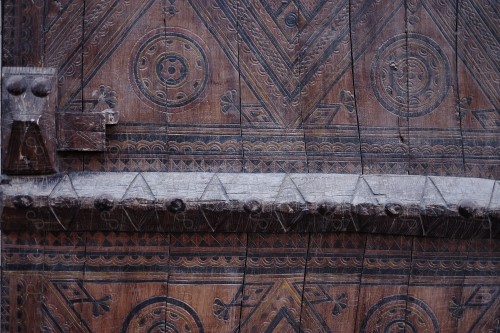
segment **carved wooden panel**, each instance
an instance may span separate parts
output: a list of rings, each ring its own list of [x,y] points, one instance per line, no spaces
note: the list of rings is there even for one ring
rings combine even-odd
[[[406,61],[405,1],[376,2],[356,1],[351,4],[351,29],[354,83],[360,142],[360,150],[363,161],[363,171],[369,173],[406,173],[408,169],[408,140],[407,85],[404,66]]]
[[[316,0],[273,1],[225,0],[210,2],[199,0],[98,1],[93,0],[32,1],[2,1],[4,19],[3,32],[3,66],[51,66],[58,70],[58,111],[96,112],[111,105],[123,115],[119,124],[107,131],[105,152],[59,152],[60,171],[167,171],[385,173],[477,176],[498,179],[500,167],[499,120],[499,4],[494,0],[412,1]]]
[[[316,234],[187,234],[96,232],[73,233],[69,232],[2,232],[1,328],[3,332],[231,332],[413,332],[496,332],[500,327],[500,283],[499,240],[475,241],[332,233]]]

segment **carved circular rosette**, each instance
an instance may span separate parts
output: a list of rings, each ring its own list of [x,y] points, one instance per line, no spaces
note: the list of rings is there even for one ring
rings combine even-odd
[[[204,333],[204,329],[201,320],[195,311],[187,304],[179,300],[169,297],[159,296],[144,301],[136,306],[128,315],[124,322],[121,333],[177,333],[183,332],[198,333]]]
[[[440,333],[439,326],[437,319],[431,309],[422,301],[411,296],[403,295],[395,295],[384,298],[370,308],[363,321],[360,333],[397,333],[401,332],[414,333]]]
[[[442,102],[446,96],[451,82],[450,75],[451,71],[447,57],[437,43],[428,37],[420,34],[410,33],[406,35],[397,35],[386,41],[378,50],[371,67],[371,80],[372,88],[377,99],[384,108],[395,115],[405,117],[416,117],[425,115],[435,110]]]
[[[196,100],[204,90],[207,84],[209,73],[209,66],[202,42],[192,34],[183,30],[175,30],[175,31],[159,29],[151,32],[146,35],[137,43],[132,52],[129,71],[131,83],[138,97],[145,103],[154,108],[169,108],[167,112],[181,112],[183,108]]]

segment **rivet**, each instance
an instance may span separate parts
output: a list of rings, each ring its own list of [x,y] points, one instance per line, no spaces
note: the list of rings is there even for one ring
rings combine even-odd
[[[180,199],[175,199],[171,201],[168,207],[168,210],[173,213],[176,213],[185,211],[186,207],[185,203]]]
[[[114,200],[110,197],[106,196],[102,196],[94,200],[94,207],[98,210],[102,212],[110,211],[113,209],[114,205]]]
[[[15,207],[19,209],[23,209],[30,208],[33,204],[33,198],[27,195],[18,195],[13,198],[13,203]]]
[[[246,212],[250,214],[257,214],[261,212],[262,211],[262,207],[261,203],[256,200],[250,200],[245,203],[243,207]]]

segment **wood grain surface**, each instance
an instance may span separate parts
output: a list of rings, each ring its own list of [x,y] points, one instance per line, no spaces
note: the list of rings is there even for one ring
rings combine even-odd
[[[55,165],[43,172],[61,171],[54,177],[11,178],[1,182],[2,208],[0,313],[1,332],[192,332],[367,332],[500,333],[500,265],[499,182],[485,179],[423,176],[459,176],[500,179],[500,3],[495,0],[399,0],[393,1],[343,0],[3,0],[2,5],[2,67],[47,67],[57,69],[57,100],[48,104],[56,113],[57,129],[42,136],[59,140]],[[119,124],[104,124],[102,113],[110,109],[120,114]],[[2,135],[14,132],[20,137],[24,129],[5,123]],[[16,112],[3,100],[3,115]],[[8,165],[17,165],[17,154],[9,154]],[[337,173],[349,175],[311,175],[307,173]],[[30,101],[18,95],[19,106]],[[1,138],[4,152],[9,138]],[[281,173],[266,176],[244,173]]]
[[[412,237],[328,233],[280,234],[186,233],[54,232],[2,232],[2,332],[276,332],[494,332],[499,329],[500,309],[499,240],[455,240]]]
[[[498,179],[500,175],[499,88],[499,3],[492,0],[421,1],[309,0],[282,1],[218,0],[140,0],[121,1],[73,0],[55,1],[7,0],[2,2],[4,19],[3,34],[3,66],[51,66],[58,70],[58,111],[96,112],[110,106],[121,113],[120,123],[106,129],[104,150],[100,152],[72,152],[63,144],[58,156],[60,171],[165,171],[377,173],[473,176]]]

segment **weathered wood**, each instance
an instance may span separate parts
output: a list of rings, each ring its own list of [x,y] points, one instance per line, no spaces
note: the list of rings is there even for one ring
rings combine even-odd
[[[246,257],[247,235],[243,234],[229,234],[225,233],[209,234],[193,233],[189,234],[172,234],[170,250],[170,270],[168,284],[168,296],[189,305],[195,309],[199,309],[198,314],[203,317],[203,327],[206,332],[233,332],[239,325],[243,299],[244,276]],[[167,304],[167,308],[172,307],[171,303]]]
[[[379,327],[391,328],[398,327],[406,327],[408,322],[415,322],[419,318],[409,318],[405,310],[411,304],[408,295],[408,282],[411,264],[411,254],[413,239],[399,236],[375,236],[367,238],[362,267],[359,296],[359,303],[357,309],[356,327],[355,332],[370,332]],[[425,327],[432,332],[432,327]],[[387,280],[390,275],[390,281]]]
[[[166,121],[159,104],[149,103],[154,107],[144,107],[143,101],[150,101],[147,97],[160,99],[164,98],[165,88],[156,82],[148,81],[153,86],[147,87],[143,86],[143,80],[151,79],[157,64],[151,61],[165,52],[165,42],[164,15],[162,11],[161,1],[109,1],[103,4],[101,1],[85,0],[83,55],[83,61],[82,108],[82,112],[96,112],[100,105],[110,108],[123,109],[122,120],[126,122],[130,121],[160,123]],[[142,89],[148,92],[144,96],[138,93]],[[148,38],[151,44],[144,44]]]
[[[40,308],[43,301],[43,293],[44,245],[43,243],[44,235],[39,233],[21,232],[8,232],[2,231],[2,270],[1,297],[2,323],[1,330],[7,332],[21,332],[36,331],[40,330],[41,316]],[[23,271],[29,271],[30,274],[16,273]],[[13,273],[5,273],[8,271]]]
[[[58,73],[57,88],[58,95],[57,108],[58,111],[67,111],[72,110],[80,112],[82,108],[81,102],[82,68],[83,64],[82,57],[83,23],[84,5],[84,0],[76,0],[66,1],[45,1],[44,8],[44,24],[43,28],[44,34],[44,66],[56,68]],[[58,153],[59,166],[61,170],[83,171],[83,155],[75,153],[71,154],[64,154]]]
[[[309,247],[303,299],[303,307],[313,308],[321,319],[320,326],[325,332],[355,332],[357,308],[363,301],[360,297],[359,292],[366,239],[365,235],[351,234],[336,234],[326,233],[324,234],[311,234],[311,239]],[[306,327],[303,323],[302,330]]]
[[[499,326],[500,304],[500,293],[498,273],[500,268],[498,261],[492,259],[492,255],[498,252],[500,242],[496,241],[489,241],[479,242],[476,240],[471,240],[468,249],[468,255],[464,269],[465,270],[462,292],[454,297],[450,305],[449,309],[456,321],[458,327],[457,331],[484,331],[497,329]]]
[[[44,52],[45,66],[58,68],[58,109],[66,111],[69,110],[81,110],[81,97],[82,75],[83,62],[82,55],[83,28],[84,0],[74,0],[76,1],[54,2],[46,2],[45,6],[44,29]]]
[[[251,331],[252,327],[261,331],[267,329],[276,331],[318,329],[324,332],[370,332],[374,329],[414,329],[436,331],[468,332],[495,330],[498,326],[499,279],[498,274],[498,241],[433,239],[331,233],[274,235],[256,234],[230,234],[98,233],[39,232],[31,233],[3,232],[2,237],[2,331],[8,332],[64,329],[77,332],[146,332],[151,329],[185,329],[194,332],[221,330],[225,332]]]
[[[3,21],[2,28],[2,50],[2,62],[4,66],[40,67],[44,65],[43,50],[44,33],[43,26],[43,21],[44,1],[40,0],[31,1],[29,0],[8,0],[2,2]]]
[[[351,23],[352,49],[354,73],[354,86],[356,93],[356,103],[359,120],[359,131],[364,173],[393,173],[406,174],[408,170],[409,154],[408,148],[407,85],[405,70],[407,52],[406,41],[406,28],[405,1],[377,2],[353,1],[351,5]]]
[[[224,0],[114,0],[3,1],[3,65],[51,67],[57,70],[59,96],[49,95],[46,108],[30,102],[21,81],[3,82],[2,157],[6,172],[37,174],[59,170],[67,172],[49,177],[2,177],[0,191],[2,241],[1,330],[7,332],[258,332],[282,331],[361,332],[421,331],[438,332],[497,332],[500,324],[499,240],[500,236],[499,130],[498,3],[492,0],[417,1],[311,0],[278,1]],[[112,127],[104,114],[120,111],[121,121]],[[25,169],[25,158],[42,165]],[[11,111],[27,105],[18,118]],[[450,175],[483,177],[492,179],[445,177]],[[42,112],[41,123],[30,120]]]
[[[457,81],[455,74],[457,70],[457,63],[455,58],[456,46],[456,39],[455,35],[457,18],[456,5],[454,1],[443,2],[435,1],[422,2],[418,1],[407,1],[408,52],[407,61],[407,66],[409,101],[408,107],[409,123],[409,150],[410,155],[409,174],[445,175],[464,175],[463,148],[460,118],[457,113],[458,108]]]
[[[8,174],[19,175],[32,175],[53,173],[57,170],[54,108],[56,104],[57,94],[54,88],[56,77],[55,69],[49,68],[15,67],[3,68],[2,79],[2,100],[3,110],[2,125],[3,129],[2,133],[3,171]]]
[[[301,48],[304,54],[301,60],[301,77],[303,81],[301,95],[301,101],[303,105],[303,123],[306,141],[308,168],[309,172],[338,173],[361,173],[362,169],[358,128],[358,110],[356,106],[352,64],[352,52],[350,28],[350,12],[349,1],[328,1],[308,23],[301,36]]]
[[[241,81],[242,127],[244,155],[244,172],[307,172],[306,149],[304,139],[301,92],[303,85],[304,66],[302,61],[306,51],[301,49],[302,41],[302,30],[306,24],[304,14],[295,3],[267,4],[249,1],[240,1],[238,22],[240,34],[239,55]],[[256,12],[259,18],[255,19]]]
[[[86,237],[85,266],[85,278],[79,283],[83,296],[80,302],[81,306],[79,310],[75,311],[81,319],[81,326],[86,328],[90,331],[113,332],[142,332],[152,328],[160,330],[166,327],[165,320],[181,314],[168,300],[168,287],[170,254],[170,235],[155,233],[118,233],[87,232]],[[177,326],[182,327],[182,318],[169,320]]]
[[[244,0],[226,0],[211,6],[197,0],[133,2],[77,0],[53,2],[4,2],[4,64],[50,66],[58,69],[58,111],[96,111],[113,105],[123,113],[123,123],[108,133],[106,153],[60,154],[58,158],[61,170],[132,171],[302,172],[380,173],[462,175],[498,178],[498,100],[494,82],[498,81],[496,28],[498,8],[493,1],[422,2],[370,3],[359,1],[311,1],[256,3]],[[149,65],[134,73],[142,53],[150,62],[159,64],[168,58],[173,61],[164,74]],[[157,46],[155,53],[147,53],[145,46]]]
[[[413,244],[411,268],[411,273],[409,281],[408,295],[420,300],[433,310],[434,318],[440,327],[446,327],[448,330],[457,332],[458,319],[457,316],[461,309],[454,307],[453,300],[460,297],[463,285],[465,273],[464,269],[467,258],[469,242],[446,239],[415,238]],[[411,311],[415,310],[407,307]],[[426,325],[431,325],[429,321]]]
[[[109,1],[104,4],[100,1],[86,0],[85,30],[85,41],[83,47],[84,62],[82,96],[83,112],[96,112],[99,104],[121,111],[121,121],[131,125],[112,129],[106,137],[107,143],[106,151],[100,154],[92,153],[85,161],[85,170],[122,170],[126,168],[138,170],[166,171],[167,138],[166,133],[166,88],[156,73],[161,55],[166,53],[165,28],[165,15],[162,1]]]
[[[500,82],[500,73],[498,64],[500,57],[500,52],[498,48],[499,4],[493,1],[471,1],[459,0],[458,5],[457,49],[456,53],[458,61],[458,95],[460,100],[459,107],[464,147],[464,155],[465,171],[467,176],[481,177],[499,179],[499,167],[500,146],[498,142],[500,118],[500,94],[497,82]]]
[[[243,150],[240,125],[241,115],[240,62],[239,60],[240,50],[238,39],[238,20],[240,0],[230,0],[208,5],[206,1],[194,0],[166,3],[166,25],[167,51],[172,62],[180,72],[172,73],[172,82],[167,84],[167,94],[170,102],[167,111],[168,133],[168,171],[187,171],[195,169],[206,172],[241,172],[243,168]]]
[[[86,257],[87,236],[83,233],[74,233],[56,232],[43,234],[43,251],[44,263],[43,270],[39,272],[42,282],[43,302],[37,307],[31,308],[27,311],[36,312],[42,317],[39,322],[27,323],[34,326],[32,330],[55,330],[61,327],[67,330],[77,332],[85,332],[84,320],[81,316],[82,310],[94,301],[84,286]]]
[[[498,238],[500,230],[498,221],[500,186],[494,180],[467,178],[404,176],[293,174],[269,174],[255,175],[249,174],[171,173],[79,173],[62,176],[28,179],[5,179],[6,184],[1,186],[3,199],[2,228],[6,230],[18,230],[40,228],[47,230],[96,230],[195,232],[322,232],[327,231],[379,233],[414,236],[465,238]]]
[[[58,149],[61,150],[103,151],[106,149],[105,144],[105,132],[106,128],[105,123],[105,115],[101,113],[64,112],[66,113],[57,113],[57,121]]]
[[[310,235],[292,234],[285,234],[279,235],[254,233],[256,234],[249,234],[243,295],[241,314],[241,321],[239,327],[239,332],[271,331],[299,331],[301,326],[310,330],[320,327],[318,322],[311,308],[303,306],[302,299],[307,249]]]

